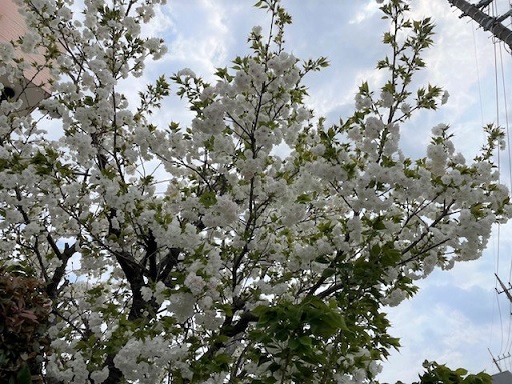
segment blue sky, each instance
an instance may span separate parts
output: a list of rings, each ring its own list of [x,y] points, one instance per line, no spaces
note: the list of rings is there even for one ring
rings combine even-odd
[[[495,271],[507,283],[511,278],[512,226],[501,226],[499,238],[495,235],[483,257],[478,261],[456,265],[452,271],[436,271],[426,280],[420,282],[421,290],[417,296],[389,312],[394,335],[401,337],[403,348],[386,362],[380,379],[393,382],[399,379],[408,382],[416,379],[424,359],[436,360],[454,367],[464,366],[474,372],[484,370],[491,374],[497,371],[491,360],[488,348],[497,356],[509,353],[511,346],[510,307],[503,294],[497,297]],[[420,76],[420,82],[441,85],[451,93],[450,101],[439,111],[419,114],[402,129],[402,146],[408,156],[423,157],[431,128],[441,122],[452,126],[457,147],[470,160],[481,145],[484,137],[481,125],[493,122],[506,126],[503,84],[508,85],[508,106],[512,99],[510,92],[512,74],[511,55],[504,48],[494,44],[489,34],[468,20],[458,18],[460,13],[445,0],[412,0],[411,6],[416,16],[432,16],[437,26],[434,47],[426,54],[427,68]],[[284,4],[292,15],[295,23],[287,29],[286,50],[303,59],[327,56],[332,66],[321,73],[312,74],[307,81],[310,91],[309,105],[315,109],[317,116],[325,116],[331,123],[350,115],[354,104],[354,95],[360,82],[366,80],[377,89],[383,75],[374,69],[377,60],[384,57],[386,51],[380,40],[387,24],[382,20],[375,0],[285,0]],[[227,66],[234,57],[248,52],[245,41],[253,25],[268,26],[268,19],[264,13],[252,8],[253,0],[170,0],[146,29],[144,33],[165,38],[170,51],[162,60],[149,64],[145,76],[130,83],[130,87],[139,86],[163,73],[169,75],[187,66],[205,79],[211,79],[215,68]],[[191,115],[185,105],[172,97],[166,102],[157,118],[163,124],[173,121],[190,122]],[[500,154],[500,163],[504,173],[503,182],[509,185],[510,157],[507,150]],[[509,8],[509,0],[493,0],[500,15]],[[503,369],[511,369],[512,359],[501,361]],[[499,108],[496,103],[496,80],[498,84]],[[498,63],[498,72],[495,76],[495,56]]]

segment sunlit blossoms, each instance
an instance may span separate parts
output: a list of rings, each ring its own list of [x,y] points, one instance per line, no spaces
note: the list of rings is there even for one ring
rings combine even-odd
[[[41,119],[16,114],[23,100],[2,100],[0,119],[0,224],[2,265],[16,266],[42,281],[53,304],[47,331],[51,353],[40,351],[41,372],[56,383],[370,383],[380,371],[380,363],[399,342],[389,335],[384,305],[394,306],[415,293],[414,280],[428,276],[436,267],[451,268],[456,261],[478,259],[487,243],[493,223],[506,221],[511,214],[507,189],[501,185],[491,156],[504,137],[499,128],[487,126],[488,141],[473,162],[465,159],[454,147],[448,125],[435,126],[423,157],[411,160],[400,151],[400,131],[414,112],[435,108],[447,102],[448,93],[435,85],[410,91],[413,75],[425,65],[420,58],[431,43],[433,25],[428,18],[411,24],[406,1],[377,1],[392,25],[385,41],[396,55],[415,56],[396,72],[396,60],[384,59],[377,64],[389,79],[379,90],[364,82],[355,96],[355,114],[332,125],[306,106],[303,77],[328,65],[326,58],[303,61],[286,51],[283,28],[292,21],[278,0],[258,1],[271,15],[270,32],[255,26],[249,34],[250,55],[236,58],[227,68],[218,68],[211,85],[188,67],[173,75],[163,75],[135,96],[123,94],[121,84],[143,74],[146,59],[158,59],[167,52],[160,38],[140,36],[142,25],[152,20],[159,0],[85,0],[80,14],[71,0],[26,0],[26,17],[33,31],[18,42],[0,44],[0,74],[9,73],[13,79],[22,77],[24,64],[15,60],[17,49],[47,51],[46,63],[54,75],[52,96],[40,104]],[[170,82],[195,114],[188,126],[172,122],[160,127],[154,117],[170,92]],[[50,121],[51,135],[39,128]]]

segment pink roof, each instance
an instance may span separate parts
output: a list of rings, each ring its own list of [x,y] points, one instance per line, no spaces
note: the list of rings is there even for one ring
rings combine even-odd
[[[0,6],[0,41],[7,41],[14,40],[23,35],[26,29],[24,21],[18,11],[18,7],[13,0],[3,0]]]
[[[18,7],[14,0],[0,0],[0,42],[5,42],[17,39],[25,33],[26,29],[25,21],[18,11]],[[20,86],[26,91],[24,96],[29,106],[35,106],[34,102],[38,103],[40,95],[44,97],[44,93],[50,94],[50,87],[48,81],[50,77],[49,70],[45,69],[37,72],[35,68],[30,68],[25,71],[25,76],[27,83]],[[29,55],[19,51],[18,55],[24,57],[25,61],[29,63],[44,63],[44,57],[41,55],[33,54]],[[31,88],[36,94],[29,94]]]

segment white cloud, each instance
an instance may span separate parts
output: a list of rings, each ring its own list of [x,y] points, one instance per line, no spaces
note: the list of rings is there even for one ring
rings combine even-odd
[[[380,378],[383,382],[401,380],[407,382],[413,382],[423,370],[422,365],[424,360],[435,361],[446,364],[451,368],[465,367],[474,372],[492,368],[489,364],[490,357],[487,350],[492,322],[477,323],[459,310],[442,302],[442,298],[438,297],[439,302],[419,312],[416,299],[404,303],[390,314],[391,323],[401,325],[392,331],[392,334],[401,338],[402,346],[400,352],[393,352],[385,365]],[[450,287],[446,287],[448,296]]]
[[[358,24],[362,23],[366,21],[377,12],[378,12],[378,8],[379,8],[377,3],[375,0],[371,0],[364,8],[359,11],[354,15],[352,17],[348,22],[350,24]]]

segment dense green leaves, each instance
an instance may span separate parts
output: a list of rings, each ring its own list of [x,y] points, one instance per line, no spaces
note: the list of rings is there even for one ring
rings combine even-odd
[[[423,366],[426,370],[424,374],[420,376],[420,381],[413,384],[491,384],[493,380],[491,376],[483,372],[476,374],[472,374],[468,375],[468,370],[460,368],[452,370],[446,366],[433,362],[424,361]]]

